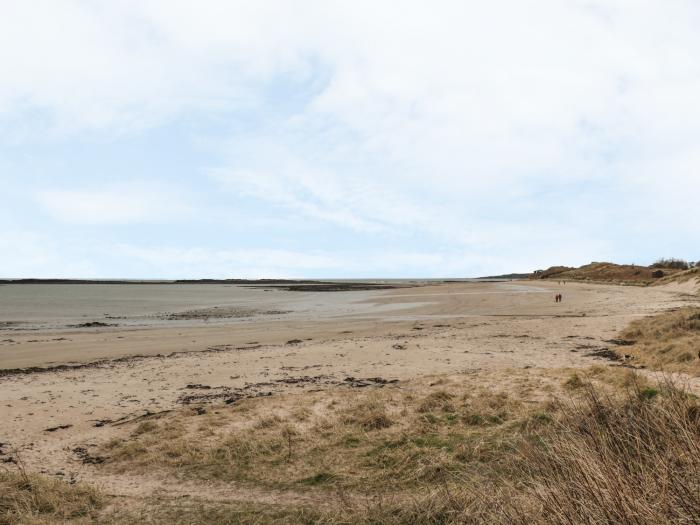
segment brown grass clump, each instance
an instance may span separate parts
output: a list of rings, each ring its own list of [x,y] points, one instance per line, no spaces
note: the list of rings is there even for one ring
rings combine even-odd
[[[373,399],[362,401],[346,409],[342,421],[346,424],[351,425],[355,424],[366,431],[370,431],[388,428],[393,425],[393,421],[389,415],[386,408],[380,399],[373,398]]]
[[[578,373],[573,373],[563,384],[564,388],[571,390],[576,390],[582,388],[585,384]]]
[[[43,476],[27,474],[21,470],[17,472],[11,471],[0,471],[0,525],[27,524],[53,524],[71,520],[71,523],[90,523],[102,506],[102,498],[96,489],[82,484],[72,484]]]
[[[694,307],[688,307],[635,321],[626,329],[622,332],[621,337],[634,342],[634,346],[625,349],[626,353],[634,356],[634,362],[656,369],[689,373],[696,375],[700,374],[700,308]]]
[[[429,413],[439,409],[444,412],[454,412],[455,408],[452,402],[454,396],[448,392],[441,390],[432,393],[425,397],[420,403],[417,408],[417,411],[423,413]]]

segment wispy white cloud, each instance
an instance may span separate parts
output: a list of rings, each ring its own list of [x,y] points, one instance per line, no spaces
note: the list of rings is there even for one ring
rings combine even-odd
[[[238,196],[259,199],[283,208],[288,212],[297,213],[311,219],[328,222],[350,228],[362,232],[377,232],[385,229],[380,223],[364,219],[354,212],[342,199],[339,193],[332,194],[318,186],[314,185],[308,172],[299,177],[289,174],[243,171],[219,170],[210,171],[211,177],[229,191],[235,192]]]

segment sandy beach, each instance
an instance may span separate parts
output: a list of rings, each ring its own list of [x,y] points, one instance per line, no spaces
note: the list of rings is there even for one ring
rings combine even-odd
[[[321,391],[329,388],[413,382],[440,375],[461,377],[460,381],[494,385],[507,390],[534,378],[540,381],[553,371],[611,363],[603,357],[620,330],[634,319],[675,307],[698,304],[697,296],[688,295],[683,287],[639,287],[570,283],[563,286],[550,282],[468,282],[364,292],[312,293],[290,299],[323,309],[323,304],[332,304],[333,315],[318,316],[298,310],[293,318],[275,315],[213,323],[141,327],[95,327],[53,330],[3,330],[0,335],[0,438],[5,456],[14,449],[30,469],[68,478],[95,481],[112,495],[132,492],[144,481],[101,475],[79,455],[120,433],[120,423],[194,404],[226,405],[246,397]],[[554,293],[563,293],[563,303],[554,303]],[[50,367],[45,369],[16,370],[27,367]]]

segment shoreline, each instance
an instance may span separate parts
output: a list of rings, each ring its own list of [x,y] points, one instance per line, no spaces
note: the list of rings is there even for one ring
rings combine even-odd
[[[653,303],[671,296],[681,305],[683,300],[682,293],[654,288],[622,287],[573,283],[566,286],[564,304],[556,305],[548,295],[558,289],[555,283],[470,282],[413,288],[410,295],[399,289],[351,294],[346,304],[344,295],[290,295],[304,299],[304,303],[326,305],[326,296],[342,300],[330,314],[320,309],[285,315],[189,322],[175,321],[143,326],[129,325],[65,329],[0,330],[0,370],[41,368],[83,364],[140,355],[146,357],[188,352],[202,352],[225,345],[239,349],[254,345],[267,346],[283,345],[290,340],[332,341],[346,339],[350,334],[354,337],[372,337],[413,330],[415,324],[471,322],[505,323],[528,319],[545,323],[564,319],[589,321],[600,314],[596,296],[602,294],[616,300],[629,294],[638,305],[630,310],[624,310],[631,319],[639,308],[641,313],[653,312],[653,308],[643,309],[644,297],[652,298]]]

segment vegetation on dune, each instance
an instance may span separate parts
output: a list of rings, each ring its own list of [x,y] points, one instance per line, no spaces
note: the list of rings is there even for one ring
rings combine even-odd
[[[605,262],[595,262],[576,268],[561,266],[554,266],[544,270],[538,270],[532,274],[532,278],[541,279],[605,282],[621,284],[646,285],[671,281],[675,277],[698,268],[691,268],[691,263],[678,259],[661,259],[648,267],[636,265],[623,265]]]
[[[656,369],[689,373],[696,375],[700,374],[700,308],[694,307],[688,307],[637,320],[630,324],[620,335],[625,339],[634,343],[631,347],[626,347],[625,352],[634,357],[634,362]]]
[[[660,285],[667,284],[673,282],[681,283],[689,281],[695,279],[700,286],[700,262],[693,267],[687,270],[677,272],[670,275],[657,280],[654,284]]]
[[[469,381],[442,380],[426,385],[357,392],[338,388],[315,394],[252,399],[235,406],[211,407],[206,414],[190,408],[126,427],[126,435],[104,447],[110,459],[94,468],[138,474],[144,472],[194,479],[231,485],[232,494],[266,494],[273,500],[227,501],[216,497],[164,498],[157,496],[120,505],[104,505],[97,492],[85,486],[5,471],[0,477],[0,524],[29,523],[199,524],[318,523],[330,525],[411,524],[539,524],[614,523],[642,525],[699,522],[700,513],[700,400],[666,381],[652,387],[628,369],[599,366],[572,372],[557,395],[539,401],[473,386]],[[287,496],[277,501],[274,488]]]
[[[623,398],[607,397],[588,384],[583,389],[581,397],[559,406],[558,414],[551,424],[541,427],[521,441],[518,447],[502,459],[510,466],[481,486],[474,486],[464,479],[453,486],[426,488],[407,502],[381,503],[368,508],[359,508],[346,523],[445,523],[544,524],[605,523],[634,524],[693,523],[700,519],[700,479],[697,474],[700,463],[700,407],[694,398],[668,384],[656,389],[630,389]],[[342,523],[328,518],[328,523]]]
[[[246,452],[231,454],[231,443],[214,436],[205,447],[224,469],[218,472],[245,470],[247,482],[268,487],[271,481],[297,487],[307,497],[292,505],[262,505],[258,503],[154,503],[109,517],[113,523],[325,523],[330,525],[389,524],[455,524],[459,523],[524,524],[614,523],[631,524],[695,523],[700,519],[700,409],[697,398],[667,382],[650,388],[625,371],[628,387],[621,391],[594,386],[579,373],[567,382],[571,396],[559,402],[545,402],[528,407],[504,394],[471,396],[449,388],[418,396],[404,392],[383,392],[358,400],[351,395],[333,395],[336,408],[323,422],[282,415],[274,424],[256,424],[258,431],[247,434],[245,447],[238,435],[236,446]],[[197,465],[186,460],[170,461],[153,441],[140,459],[178,474],[212,477],[212,462]],[[377,403],[387,403],[390,425],[365,426],[367,413],[376,415]],[[283,428],[295,427],[292,454],[286,448]],[[185,433],[191,447],[199,447],[203,437]],[[138,458],[119,458],[118,462],[138,465]],[[241,478],[239,474],[224,474],[224,479]],[[251,418],[259,415],[254,407],[247,413]]]
[[[110,512],[103,516],[101,522],[113,525],[171,525],[175,524],[202,525],[311,525],[320,523],[324,516],[316,510],[311,508],[272,504],[230,502],[232,503],[187,501],[164,501],[156,499],[149,499],[137,508],[126,511],[121,509]]]
[[[660,258],[649,267],[654,268],[668,268],[682,270],[687,270],[695,264],[689,262],[682,259],[672,258]]]
[[[298,406],[271,414],[253,414],[249,403],[237,408],[223,408],[205,424],[195,415],[181,415],[156,422],[143,423],[128,437],[108,443],[103,453],[110,457],[107,466],[119,471],[164,468],[182,477],[255,484],[275,488],[302,490],[311,487],[318,489],[392,489],[398,491],[443,478],[448,472],[471,471],[478,477],[497,449],[511,447],[510,442],[520,429],[538,422],[529,420],[533,409],[503,393],[436,390],[423,396],[393,389],[351,395],[346,391],[318,397],[310,408],[304,399],[297,398]]]
[[[52,524],[68,522],[73,523],[92,523],[102,505],[103,499],[97,490],[84,484],[73,484],[39,475],[27,474],[21,469],[17,471],[0,470],[0,525],[29,524]]]

